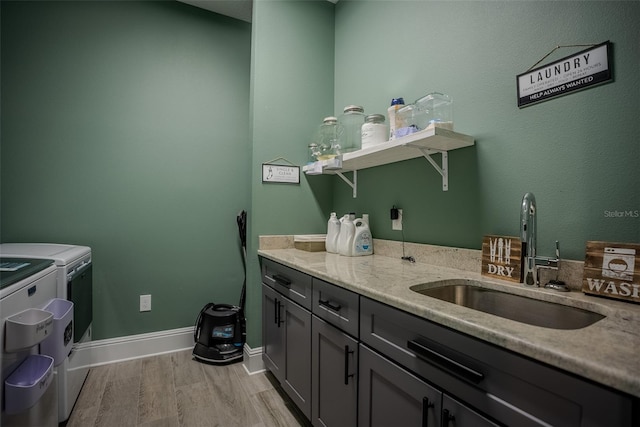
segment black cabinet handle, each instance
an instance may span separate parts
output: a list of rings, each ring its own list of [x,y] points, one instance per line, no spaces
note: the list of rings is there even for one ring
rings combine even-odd
[[[283,306],[282,302],[280,301],[278,301],[277,308],[277,315],[278,323],[278,327],[279,329],[280,325],[284,323],[284,320],[282,320],[282,315],[281,310]]]
[[[288,287],[292,284],[291,280],[283,276],[276,274],[275,274],[271,277],[279,284]]]
[[[427,397],[423,397],[422,408],[422,421],[421,426],[424,427],[428,427],[428,422],[429,408],[433,408],[435,404],[431,403]]]
[[[408,341],[406,346],[420,357],[448,372],[476,384],[483,380],[484,376],[483,374],[460,363],[448,357],[447,357],[428,347],[415,341]]]
[[[341,305],[337,304],[327,300],[319,300],[319,305],[326,307],[334,311],[339,312],[341,309]]]
[[[345,345],[344,350],[345,365],[344,376],[344,384],[348,386],[349,378],[354,376],[354,374],[349,374],[349,355],[354,353],[354,351],[350,351],[348,345]]]
[[[279,317],[278,319],[279,313],[279,303],[277,298],[274,298],[274,323],[277,325],[279,325]]]
[[[448,427],[450,421],[454,421],[455,417],[452,415],[448,409],[443,409],[442,414],[441,423],[441,427]]]

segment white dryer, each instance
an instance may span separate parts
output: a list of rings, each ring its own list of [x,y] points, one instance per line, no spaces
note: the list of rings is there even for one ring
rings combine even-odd
[[[31,361],[45,359],[39,355],[39,345],[44,337],[36,335],[42,332],[46,337],[52,321],[32,316],[31,313],[47,313],[42,310],[56,295],[56,269],[51,260],[0,257],[0,344],[1,374],[0,401],[2,405],[0,424],[6,426],[56,426],[58,421],[57,388],[52,374],[53,358],[44,371],[41,362],[35,370]],[[18,382],[12,382],[12,378],[19,377]]]
[[[89,366],[81,361],[76,350],[79,344],[92,340],[93,297],[92,274],[92,256],[91,247],[61,244],[37,243],[2,243],[0,247],[0,255],[4,258],[33,258],[53,260],[57,270],[57,297],[71,301],[74,305],[74,344],[71,352],[64,362],[58,366],[56,371],[58,387],[58,421],[63,422],[67,420],[76,401],[89,371]]]

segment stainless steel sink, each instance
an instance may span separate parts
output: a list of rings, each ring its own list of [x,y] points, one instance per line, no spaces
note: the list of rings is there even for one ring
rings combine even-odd
[[[555,303],[535,299],[474,285],[472,281],[462,280],[453,281],[446,281],[446,285],[433,287],[433,284],[424,284],[412,286],[410,290],[424,295],[469,308],[531,325],[555,329],[561,329],[568,330],[584,328],[606,317],[591,311]]]

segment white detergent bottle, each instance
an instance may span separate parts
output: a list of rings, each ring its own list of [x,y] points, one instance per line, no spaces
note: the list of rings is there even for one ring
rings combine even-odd
[[[326,252],[333,253],[338,253],[337,245],[338,243],[338,238],[340,231],[341,222],[338,219],[335,212],[332,212],[328,221],[327,232],[325,243]]]
[[[369,228],[368,219],[368,215],[364,214],[362,219],[358,219],[354,222],[355,230],[352,248],[352,256],[356,256],[373,255],[373,239]]]
[[[355,226],[353,221],[349,214],[347,214],[341,219],[342,223],[340,227],[340,230],[338,238],[337,248],[340,255],[351,256],[352,252],[353,241],[355,234]]]

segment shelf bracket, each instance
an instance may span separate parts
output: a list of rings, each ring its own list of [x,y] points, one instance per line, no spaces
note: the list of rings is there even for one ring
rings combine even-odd
[[[351,181],[341,172],[339,171],[335,173],[352,188],[353,192],[353,198],[357,198],[357,170],[353,170],[353,181]]]
[[[416,147],[421,151],[423,155],[442,177],[442,191],[448,191],[448,152],[429,149],[425,149],[420,147]],[[436,153],[441,153],[441,166],[436,163],[432,156],[432,155]]]

